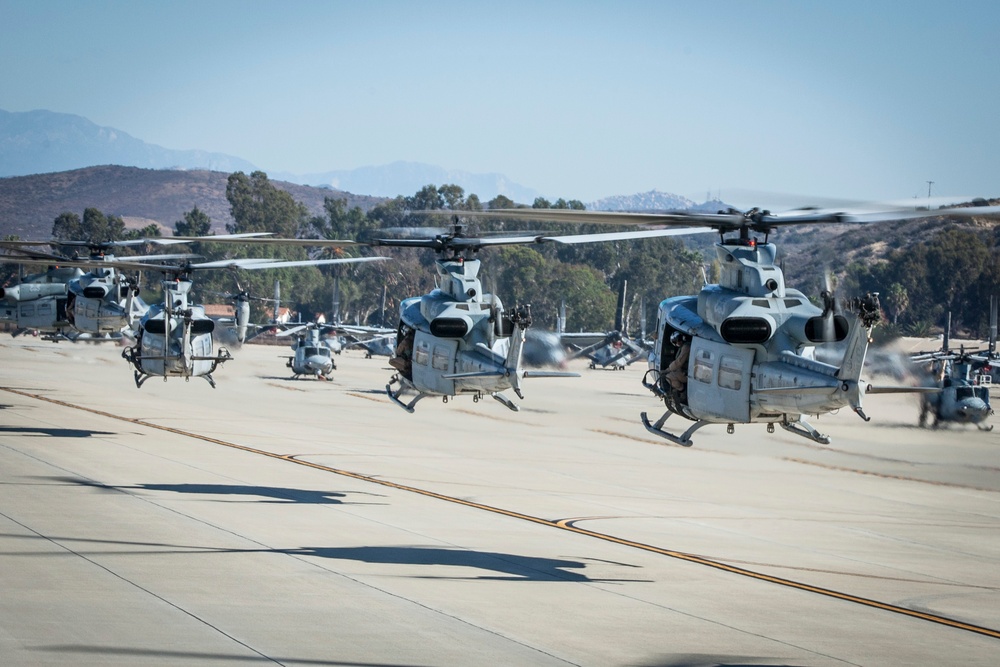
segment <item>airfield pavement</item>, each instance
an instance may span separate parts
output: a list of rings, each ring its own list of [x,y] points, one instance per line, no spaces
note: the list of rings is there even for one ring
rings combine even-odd
[[[834,440],[824,447],[780,430],[769,436],[762,425],[708,427],[696,433],[690,449],[648,435],[638,420],[642,410],[658,418],[661,405],[640,385],[641,363],[621,372],[594,370],[574,361],[581,378],[528,379],[519,414],[490,399],[425,400],[409,415],[386,399],[387,360],[352,352],[339,356],[332,381],[290,380],[280,347],[246,346],[216,373],[217,390],[202,380],[150,380],[138,390],[118,347],[0,337],[0,665],[280,665],[394,667],[573,665],[656,667],[723,665],[998,665],[1000,656],[1000,433],[967,428],[919,430],[914,396],[867,396],[868,424],[848,410],[811,421]]]

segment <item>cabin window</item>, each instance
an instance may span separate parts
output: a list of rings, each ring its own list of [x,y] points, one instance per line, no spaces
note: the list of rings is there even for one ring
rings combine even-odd
[[[429,359],[429,345],[425,342],[421,342],[417,346],[414,352],[413,363],[427,367]]]
[[[714,371],[714,354],[706,349],[698,352],[693,369],[693,376],[696,381],[706,384],[711,384],[713,379]]]
[[[741,387],[743,371],[739,360],[735,358],[726,356],[722,356],[720,362],[718,383],[720,387],[733,390],[739,390]]]
[[[432,368],[441,371],[446,371],[449,369],[450,359],[450,354],[448,348],[437,344],[434,348],[432,360]]]
[[[35,308],[34,303],[30,305],[26,305],[22,306],[21,313],[22,316],[34,316],[35,312]]]

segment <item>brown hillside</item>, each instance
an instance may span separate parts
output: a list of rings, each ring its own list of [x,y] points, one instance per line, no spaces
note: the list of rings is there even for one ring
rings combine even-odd
[[[223,232],[226,224],[233,222],[225,195],[228,173],[197,170],[159,170],[117,166],[98,166],[70,171],[0,179],[0,236],[14,234],[26,239],[45,239],[50,236],[54,219],[63,212],[82,214],[87,207],[97,208],[105,214],[121,216],[131,229],[156,223],[168,231],[188,211],[196,206],[211,217],[213,231]],[[272,180],[275,186],[288,192],[314,215],[322,215],[324,197],[347,198],[349,208],[357,206],[367,211],[383,199]]]

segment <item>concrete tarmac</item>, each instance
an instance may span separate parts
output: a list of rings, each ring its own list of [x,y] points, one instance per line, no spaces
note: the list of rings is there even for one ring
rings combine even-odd
[[[641,364],[618,373],[575,366],[582,378],[528,379],[518,414],[491,400],[423,400],[412,415],[391,404],[383,392],[391,373],[385,358],[365,359],[359,351],[339,355],[332,381],[291,380],[279,347],[245,346],[214,375],[218,383],[151,380],[137,390],[120,348],[0,337],[0,665],[262,665],[443,667],[485,664],[668,667],[720,665],[996,665],[1000,656],[1000,457],[997,434],[969,428],[919,430],[916,398],[902,395],[868,396],[868,424],[847,410],[811,422],[834,439],[829,447],[759,425],[705,427],[694,435],[694,448],[677,447],[645,432],[638,413],[659,417],[662,406],[640,384]]]

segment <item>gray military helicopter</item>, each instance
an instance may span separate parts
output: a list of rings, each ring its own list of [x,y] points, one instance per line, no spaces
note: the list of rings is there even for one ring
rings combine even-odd
[[[265,259],[231,259],[169,267],[135,264],[145,270],[161,270],[167,275],[161,283],[164,291],[164,303],[151,306],[139,322],[135,345],[124,349],[122,356],[134,367],[134,378],[138,389],[149,377],[184,377],[186,381],[193,377],[203,377],[214,389],[216,385],[212,375],[218,366],[233,357],[225,347],[213,354],[213,334],[216,324],[214,320],[206,315],[204,307],[190,303],[189,296],[192,286],[191,271],[209,269],[256,270],[303,266],[379,261],[387,259],[382,257],[361,257],[336,259],[280,261]],[[236,323],[237,329],[248,326],[244,319]],[[243,311],[237,317],[246,317],[249,311]]]
[[[436,253],[437,289],[426,295],[408,298],[401,302],[396,351],[389,363],[398,371],[386,386],[387,395],[397,405],[412,413],[417,402],[429,396],[439,396],[446,402],[452,397],[464,394],[471,395],[475,403],[488,394],[514,412],[519,406],[501,392],[509,388],[523,400],[522,379],[529,377],[571,377],[577,373],[523,369],[521,360],[526,331],[531,323],[530,307],[524,304],[507,310],[497,295],[484,293],[479,275],[481,261],[473,256],[483,247],[554,242],[570,244],[666,236],[704,230],[663,230],[556,236],[535,235],[479,238],[466,236],[464,226],[456,221],[452,227],[424,238],[383,238],[370,242],[377,246],[428,248]],[[406,403],[401,396],[411,391],[417,395]]]
[[[32,331],[36,336],[40,332],[57,340],[75,332],[72,323],[66,317],[67,283],[83,275],[83,270],[77,267],[54,266],[42,273],[23,276],[18,284],[0,288],[0,321],[13,323],[17,328],[11,334],[17,336]]]
[[[317,323],[306,323],[278,332],[276,337],[297,336],[291,346],[294,351],[293,355],[284,357],[287,361],[287,366],[293,371],[293,379],[297,379],[301,376],[310,376],[320,380],[328,380],[331,372],[337,368],[332,356],[335,346],[329,343],[322,337],[323,333],[335,331],[336,327]],[[339,351],[339,342],[335,345]]]
[[[975,206],[933,210],[892,210],[858,213],[806,209],[779,216],[757,208],[746,212],[732,210],[711,214],[682,211],[662,214],[615,213],[542,209],[511,209],[470,215],[558,222],[646,225],[700,225],[717,231],[721,239],[714,245],[722,270],[719,285],[706,285],[698,295],[666,298],[658,307],[657,336],[642,384],[666,404],[666,412],[653,423],[644,412],[640,418],[649,432],[675,443],[690,447],[692,433],[710,424],[727,424],[731,434],[736,423],[766,423],[770,433],[776,424],[788,431],[826,445],[831,441],[805,421],[802,416],[825,414],[847,406],[868,422],[861,403],[865,393],[936,391],[936,388],[874,387],[860,379],[872,329],[879,320],[879,305],[876,293],[842,304],[830,292],[823,293],[823,309],[813,306],[801,292],[786,287],[781,269],[775,264],[776,246],[768,241],[770,232],[789,225],[875,222],[941,216],[997,216],[1000,208]],[[815,357],[816,349],[842,342],[846,351],[839,365],[820,362]],[[695,423],[678,436],[662,428],[669,417],[676,414]]]
[[[937,428],[949,424],[971,424],[983,431],[992,431],[993,425],[985,422],[994,412],[990,403],[990,392],[993,368],[1000,360],[996,352],[997,330],[997,302],[995,297],[991,297],[991,323],[988,349],[966,351],[963,346],[956,352],[950,349],[951,314],[949,312],[941,350],[927,353],[917,353],[910,358],[913,363],[926,365],[940,391],[922,396],[919,420],[919,426]]]

